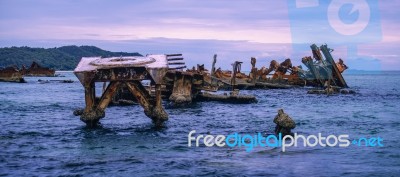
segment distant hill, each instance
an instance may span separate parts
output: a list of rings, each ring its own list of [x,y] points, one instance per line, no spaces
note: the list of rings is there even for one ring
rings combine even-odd
[[[12,47],[0,48],[0,67],[4,67],[12,65],[17,65],[19,68],[23,65],[29,67],[32,62],[35,61],[44,67],[52,68],[58,70],[73,70],[76,66],[82,57],[100,56],[104,57],[119,56],[143,56],[138,53],[114,52],[106,51],[94,46],[64,46],[62,47],[45,49],[45,48],[18,47]]]

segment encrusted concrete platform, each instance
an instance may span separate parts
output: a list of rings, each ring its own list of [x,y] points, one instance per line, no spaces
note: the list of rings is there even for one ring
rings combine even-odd
[[[79,113],[81,120],[90,126],[96,125],[99,120],[105,116],[105,110],[116,92],[121,86],[125,85],[144,109],[145,115],[152,119],[157,126],[161,126],[164,121],[168,120],[168,115],[162,106],[161,93],[161,84],[163,83],[163,79],[168,69],[167,55],[148,55],[141,57],[113,57],[109,58],[93,57],[83,57],[74,72],[85,89],[85,101],[86,105],[84,110]],[[95,98],[95,82],[104,82],[109,83],[99,99]],[[152,97],[142,84],[141,80],[150,80],[155,86],[155,95]]]

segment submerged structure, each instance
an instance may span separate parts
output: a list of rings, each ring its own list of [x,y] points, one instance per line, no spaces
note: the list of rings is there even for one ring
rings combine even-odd
[[[26,82],[23,77],[24,77],[24,75],[22,71],[18,69],[19,68],[15,66],[11,66],[9,67],[5,67],[7,68],[0,69],[0,81],[5,82],[17,82],[22,83]]]
[[[247,75],[241,71],[241,64],[244,62],[236,61],[232,64],[232,71],[224,71],[219,68],[215,70],[212,70],[207,81],[209,81],[211,85],[216,85],[223,89],[236,89],[234,88],[243,89],[265,88],[274,89],[283,89],[292,88],[304,84],[298,76],[296,70],[292,65],[290,59],[287,59],[283,62],[279,64],[276,60],[272,60],[270,64],[269,68],[263,66],[261,69],[255,67],[257,61],[255,58],[251,58],[251,65],[252,67],[249,74]],[[213,62],[213,68],[215,68],[216,58],[215,54]],[[285,74],[290,71],[289,75]]]
[[[293,66],[290,58],[286,59],[281,63],[279,63],[275,60],[271,60],[269,67],[264,66],[259,69],[255,67],[256,63],[256,59],[251,57],[251,65],[252,67],[249,74],[247,75],[241,72],[241,66],[242,62],[236,60],[232,65],[232,70],[224,71],[219,68],[215,69],[216,55],[214,57],[212,65],[212,69],[206,80],[211,84],[223,89],[232,89],[236,88],[243,89],[264,88],[275,89],[286,89],[300,86],[327,87],[331,87],[344,88],[348,87],[341,73],[348,68],[347,67],[341,58],[336,64],[331,54],[332,50],[325,44],[318,47],[314,44],[310,46],[312,51],[313,57],[309,56],[303,57],[302,62],[309,70],[303,70],[301,66]]]
[[[229,93],[219,94],[212,94],[208,92],[203,92],[197,95],[196,100],[197,101],[216,101],[228,103],[235,103],[239,104],[248,103],[256,103],[257,101],[256,97],[252,95],[240,95],[238,89],[236,89],[234,90],[228,94]]]
[[[150,55],[143,57],[113,57],[109,58],[93,57],[83,57],[74,71],[74,72],[85,89],[85,101],[86,105],[80,116],[81,120],[91,126],[95,125],[99,120],[105,116],[105,110],[113,98],[114,95],[121,86],[125,86],[132,94],[144,109],[144,113],[157,125],[161,125],[164,121],[168,119],[168,116],[161,104],[161,84],[163,83],[163,79],[168,69],[168,63],[166,55]],[[98,100],[96,99],[95,88],[96,82],[108,82],[109,84]],[[150,80],[155,86],[155,95],[152,97],[142,84],[142,80]]]
[[[46,77],[51,77],[55,76],[55,71],[56,70],[45,67],[40,66],[38,63],[34,62],[33,61],[31,65],[27,70],[24,65],[23,65],[21,69],[20,69],[16,66],[11,66],[4,68],[0,68],[0,81],[7,82],[14,82],[25,83],[24,75],[25,76]]]
[[[40,66],[39,64],[34,61],[28,69],[25,68],[25,66],[22,66],[22,70],[21,70],[25,76],[45,77],[51,77],[55,76],[55,70],[50,68]]]
[[[273,121],[276,125],[274,132],[278,135],[280,133],[284,136],[289,135],[293,135],[291,131],[293,129],[296,127],[296,123],[295,122],[288,114],[284,113],[284,110],[279,108],[278,113],[273,120]]]
[[[217,87],[210,85],[205,82],[205,76],[207,74],[203,66],[185,71],[183,70],[186,66],[181,54],[159,55],[148,55],[144,57],[114,57],[110,58],[92,57],[83,57],[74,71],[74,72],[85,89],[85,108],[74,112],[75,115],[80,115],[81,120],[90,126],[96,125],[99,120],[105,116],[105,110],[109,104],[130,105],[134,102],[138,102],[144,109],[145,115],[153,120],[156,126],[161,126],[164,121],[168,120],[168,115],[165,111],[162,105],[162,98],[166,98],[175,105],[187,104],[193,101],[210,100],[229,102],[234,102],[251,103],[256,101],[255,97],[240,95],[238,91],[233,91],[230,96],[224,95],[220,96],[207,93],[203,93],[203,91],[217,91]],[[103,83],[103,91],[100,97],[96,99],[95,87],[97,83]]]
[[[329,48],[326,44],[318,47],[314,44],[311,46],[313,57],[310,56],[302,58],[302,62],[309,70],[307,71],[299,70],[300,76],[302,79],[312,82],[314,85],[322,87],[322,86],[326,87],[330,85],[346,88],[348,86],[341,73],[347,68],[342,59],[340,59],[336,64],[331,54],[333,50]],[[321,53],[322,50],[323,56]]]
[[[74,72],[85,89],[85,109],[74,112],[79,115],[81,120],[91,126],[95,125],[99,120],[105,116],[105,110],[110,103],[114,105],[131,105],[137,101],[144,108],[144,112],[158,127],[169,118],[162,105],[162,98],[168,99],[174,105],[188,104],[194,101],[217,101],[229,103],[253,103],[258,101],[253,95],[239,95],[239,89],[265,88],[283,89],[309,85],[307,86],[323,87],[325,90],[309,91],[309,93],[329,93],[334,92],[351,93],[345,90],[339,90],[348,86],[341,74],[347,67],[341,59],[336,64],[331,55],[331,50],[325,45],[318,47],[313,43],[312,48],[313,57],[304,57],[302,61],[309,70],[304,70],[299,66],[292,66],[291,60],[287,59],[282,63],[272,60],[269,67],[256,68],[256,58],[251,58],[251,69],[249,75],[241,72],[241,61],[235,61],[232,65],[232,71],[223,71],[215,66],[218,55],[214,55],[211,71],[206,70],[203,64],[187,70],[182,54],[172,54],[150,55],[143,57],[113,57],[109,58],[93,57],[86,57],[82,58]],[[96,99],[95,88],[96,83],[103,83],[103,91],[100,97]],[[214,92],[220,89],[231,90],[231,92],[218,95],[209,93],[208,91]]]

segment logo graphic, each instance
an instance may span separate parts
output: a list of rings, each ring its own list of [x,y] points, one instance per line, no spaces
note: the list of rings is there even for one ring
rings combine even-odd
[[[314,147],[318,145],[322,147],[337,147],[345,148],[351,145],[351,144],[360,147],[360,146],[373,147],[382,147],[384,146],[382,137],[369,137],[371,138],[361,137],[350,141],[349,135],[345,134],[339,135],[332,135],[324,136],[320,133],[317,135],[310,135],[306,136],[295,133],[293,136],[282,136],[281,132],[277,135],[272,134],[265,137],[260,133],[254,134],[245,134],[233,133],[226,136],[224,135],[213,135],[209,134],[205,135],[200,134],[195,136],[196,131],[193,130],[189,132],[187,137],[188,141],[188,147],[193,147],[191,146],[199,147],[201,143],[207,147],[217,146],[220,147],[239,147],[237,148],[245,147],[246,152],[250,152],[256,147],[278,147],[282,148],[282,152],[285,152],[288,147],[296,147],[300,146],[307,147]]]
[[[334,48],[343,46],[347,46],[347,57],[342,56],[350,61],[348,65],[356,67],[362,66],[375,67],[367,69],[380,69],[380,65],[379,61],[369,56],[359,56],[357,50],[357,45],[377,42],[382,39],[380,19],[378,4],[378,0],[329,0],[325,1],[319,0],[288,0],[288,8],[293,47],[293,53],[295,57],[310,51],[309,44],[316,43],[322,44],[326,43]]]
[[[367,26],[369,22],[370,18],[370,9],[368,5],[365,0],[332,0],[328,7],[327,14],[328,20],[331,27],[337,32],[344,35],[355,35],[359,33],[364,30]],[[350,20],[351,16],[357,18],[354,20]],[[348,15],[348,17],[341,17],[344,15]],[[345,7],[348,7],[348,9],[344,10]],[[355,21],[353,22],[346,22],[347,21]]]

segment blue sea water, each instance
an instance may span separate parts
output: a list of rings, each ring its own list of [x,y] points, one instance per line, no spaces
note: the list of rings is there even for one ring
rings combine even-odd
[[[62,72],[63,78],[27,78],[28,83],[23,84],[13,83],[0,83],[0,176],[179,176],[183,175],[192,176],[372,176],[400,176],[400,119],[400,71],[383,72],[347,72],[344,76],[349,86],[358,93],[354,95],[307,95],[307,88],[283,90],[253,90],[240,92],[255,94],[259,102],[255,104],[224,104],[216,102],[199,102],[186,107],[175,108],[167,106],[166,110],[169,115],[169,120],[163,129],[155,129],[149,118],[145,116],[140,106],[110,107],[106,109],[106,117],[101,120],[102,126],[92,129],[86,128],[84,123],[72,114],[74,109],[84,107],[84,89],[71,72]],[[280,107],[296,121],[297,127],[292,131],[303,135],[322,134],[348,134],[350,138],[365,137],[383,137],[383,147],[350,146],[346,148],[334,147],[292,147],[283,152],[280,148],[258,147],[247,153],[244,148],[216,147],[188,147],[187,134],[194,129],[199,134],[227,135],[236,132],[244,134],[255,134],[259,131],[265,135],[272,134],[274,129],[273,119]],[[38,79],[50,80],[57,79],[73,79],[75,83],[61,83],[54,81],[44,84],[37,83]]]

